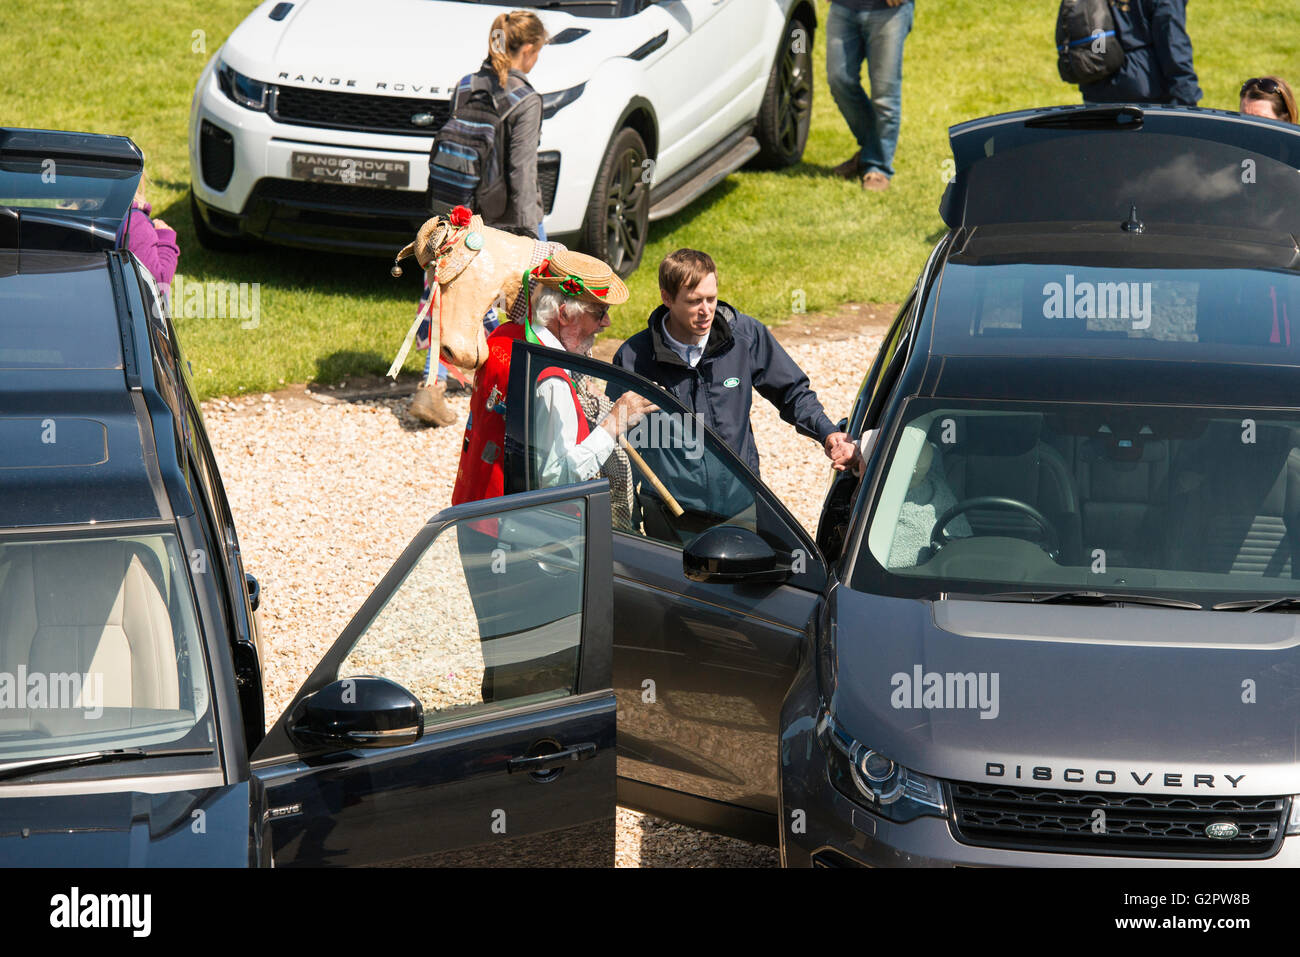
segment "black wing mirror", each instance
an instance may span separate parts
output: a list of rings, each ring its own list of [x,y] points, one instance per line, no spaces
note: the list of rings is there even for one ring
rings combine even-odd
[[[294,708],[287,721],[288,735],[295,745],[306,750],[366,748],[384,748],[412,744],[421,738],[424,725],[422,704],[411,692],[387,678],[365,676],[339,680],[302,699]]]
[[[775,549],[753,531],[739,526],[719,525],[708,530],[692,541],[683,551],[683,568],[685,576],[692,581],[716,583],[741,583],[784,582],[790,577],[797,559],[794,554]]]

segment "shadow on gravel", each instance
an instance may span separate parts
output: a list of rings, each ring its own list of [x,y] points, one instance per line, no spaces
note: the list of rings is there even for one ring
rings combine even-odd
[[[645,815],[640,818],[640,867],[646,867],[763,868],[779,866],[779,854],[776,848],[762,846],[666,822],[660,819]]]

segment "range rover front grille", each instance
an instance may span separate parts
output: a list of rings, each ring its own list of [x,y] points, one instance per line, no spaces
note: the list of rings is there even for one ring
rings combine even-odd
[[[1263,858],[1275,854],[1280,844],[1289,807],[1288,797],[1232,797],[1225,795],[1201,795],[1191,796],[1038,789],[955,782],[948,783],[956,838],[966,844],[1007,849],[1105,855],[1196,858]],[[1210,838],[1206,830],[1210,824],[1231,822],[1240,832],[1232,839]]]
[[[257,182],[249,199],[250,205],[258,201],[265,201],[307,204],[316,208],[330,208],[349,213],[390,213],[423,219],[428,217],[424,193],[415,191],[328,183],[320,183],[278,178],[263,178]]]
[[[422,99],[278,86],[272,102],[271,115],[276,120],[297,125],[414,136],[430,137],[446,122],[450,111],[449,100]],[[430,114],[434,120],[426,126],[414,125],[412,118],[421,114]]]

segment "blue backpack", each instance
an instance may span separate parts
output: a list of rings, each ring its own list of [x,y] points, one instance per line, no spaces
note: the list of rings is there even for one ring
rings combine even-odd
[[[427,201],[430,211],[436,215],[447,215],[456,205],[463,205],[482,215],[485,221],[494,221],[505,214],[508,202],[508,188],[504,173],[506,150],[504,131],[506,115],[513,109],[505,93],[489,80],[476,74],[462,79],[457,95],[453,114],[435,135],[430,154]]]
[[[1058,55],[1058,71],[1063,81],[1073,84],[1086,84],[1098,82],[1118,72],[1124,64],[1125,56],[1110,8],[1110,0],[1061,0],[1056,28],[1056,44]]]

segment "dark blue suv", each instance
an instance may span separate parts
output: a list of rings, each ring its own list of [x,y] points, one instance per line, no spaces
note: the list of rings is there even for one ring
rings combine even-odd
[[[165,297],[147,272],[114,238],[142,173],[142,153],[123,137],[0,128],[0,858],[10,865],[223,866],[422,863],[613,863],[615,705],[610,680],[609,494],[597,483],[448,510],[424,526],[268,733],[264,733],[263,656],[256,623],[259,586],[244,569],[233,521]],[[461,560],[455,535],[467,523],[490,524],[499,539],[495,554]]]

